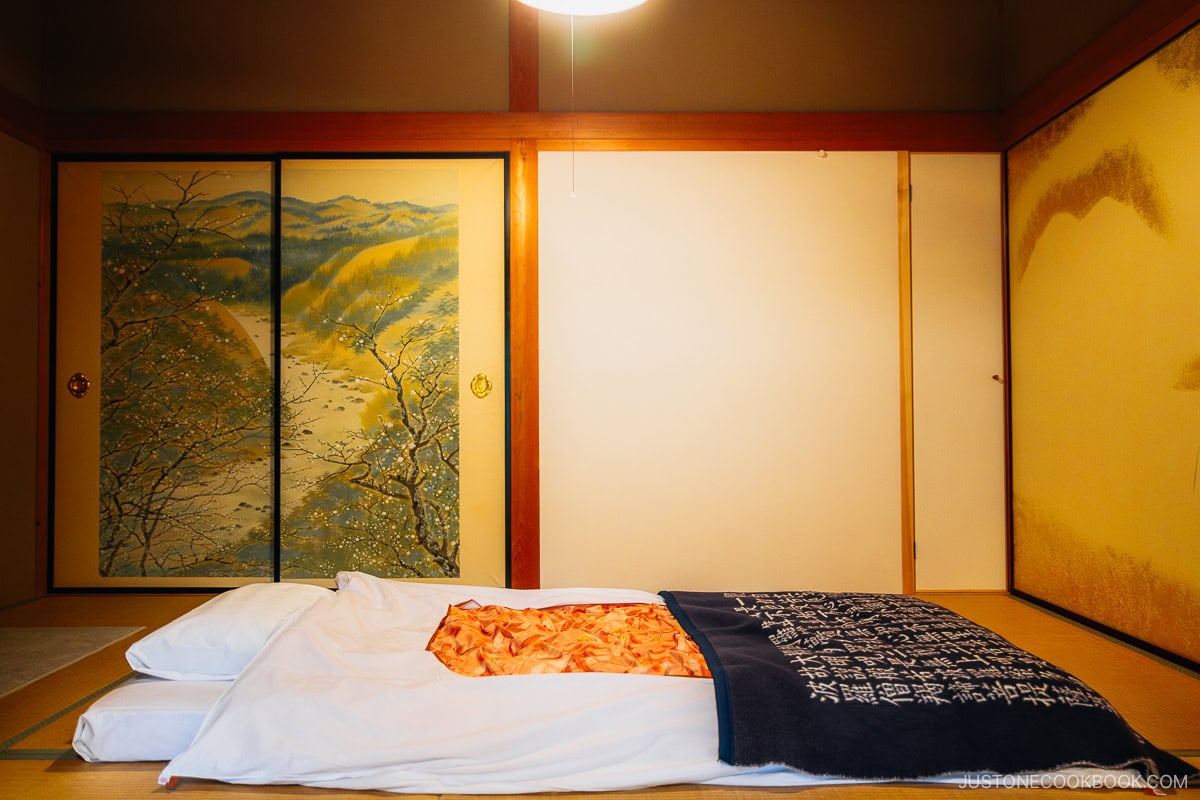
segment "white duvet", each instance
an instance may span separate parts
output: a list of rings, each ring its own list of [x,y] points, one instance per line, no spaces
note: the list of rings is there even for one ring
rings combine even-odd
[[[471,678],[452,673],[424,649],[450,604],[466,601],[522,607],[544,607],[571,603],[620,602],[661,603],[659,596],[629,589],[514,590],[391,582],[355,572],[338,575],[338,592],[316,603],[273,637],[213,707],[190,747],[166,765],[159,783],[178,777],[201,777],[236,783],[295,783],[315,786],[429,793],[500,793],[638,788],[668,783],[700,783],[748,773],[717,760],[717,721],[711,681],[705,679],[613,674],[564,674]],[[804,782],[805,776],[790,771],[759,770],[755,782]]]
[[[782,768],[749,769],[734,767],[717,760],[717,723],[712,682],[706,679],[588,673],[471,678],[452,673],[424,649],[449,605],[471,600],[523,608],[599,602],[662,602],[656,594],[612,589],[516,590],[391,582],[355,572],[338,575],[338,592],[319,601],[277,632],[214,705],[189,748],[167,764],[158,782],[189,776],[245,784],[290,783],[324,787],[422,793],[507,793],[633,789],[673,783],[734,783],[744,785],[801,785],[829,780]]]

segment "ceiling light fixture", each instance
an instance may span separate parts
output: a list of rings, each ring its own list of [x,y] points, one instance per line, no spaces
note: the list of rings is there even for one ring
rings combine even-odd
[[[574,16],[587,16],[608,14],[623,11],[641,4],[646,0],[519,0],[524,4],[548,12]]]

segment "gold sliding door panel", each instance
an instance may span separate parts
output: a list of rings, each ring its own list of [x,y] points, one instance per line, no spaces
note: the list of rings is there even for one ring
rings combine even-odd
[[[355,569],[383,576],[503,584],[505,580],[505,164],[503,158],[422,158],[201,162],[60,163],[57,175],[53,587],[225,586],[275,578],[329,582],[338,570]]]
[[[1200,661],[1200,413],[1200,159],[1195,143],[1200,124],[1200,29],[1195,27],[1009,150],[1007,158],[1012,422],[1013,588],[1194,662]]]

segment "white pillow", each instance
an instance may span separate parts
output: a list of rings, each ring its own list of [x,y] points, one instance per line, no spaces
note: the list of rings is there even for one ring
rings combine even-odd
[[[130,666],[140,673],[175,680],[233,680],[258,652],[281,623],[325,597],[331,597],[334,592],[316,585],[296,583],[256,583],[246,585],[220,594],[136,642],[125,653]]]

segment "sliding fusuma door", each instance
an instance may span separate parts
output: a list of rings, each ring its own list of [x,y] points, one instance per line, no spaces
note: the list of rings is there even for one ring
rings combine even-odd
[[[493,160],[284,159],[281,174],[281,380],[282,398],[280,560],[284,579],[327,577],[341,570],[359,570],[386,577],[468,578],[471,583],[504,584],[504,433],[503,244],[503,163]],[[462,530],[484,533],[464,544]]]
[[[1013,522],[1013,588],[1191,661],[1200,661],[1200,439],[1200,156],[1195,143],[1200,124],[1200,30],[1193,29],[1013,147],[1008,156]]]
[[[285,158],[177,161],[61,161],[56,175],[54,433],[52,586],[129,588],[221,586],[278,578],[327,582],[340,570],[361,570],[382,576],[503,584],[506,578],[505,163],[503,157]]]

